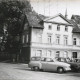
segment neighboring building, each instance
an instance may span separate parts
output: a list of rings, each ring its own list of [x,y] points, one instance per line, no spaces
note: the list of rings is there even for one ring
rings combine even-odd
[[[75,58],[80,57],[80,38],[79,33],[75,33],[74,30],[75,30],[73,25],[72,22],[67,19],[61,14],[59,14],[53,17],[47,18],[46,17],[43,21],[35,12],[32,13],[31,11],[31,13],[26,15],[24,19],[24,27],[22,35],[22,49],[21,51],[23,55],[25,58],[25,60],[30,60],[30,57],[35,56],[39,56],[43,57],[41,56],[54,57],[52,58],[59,57],[63,57],[67,58],[67,57],[71,58]]]
[[[73,45],[80,47],[80,16],[78,15],[72,15],[71,20],[72,23],[74,27],[72,32],[73,34],[73,42],[74,40]],[[80,58],[79,50],[78,50],[74,53],[72,54],[74,54],[73,57],[79,57]]]

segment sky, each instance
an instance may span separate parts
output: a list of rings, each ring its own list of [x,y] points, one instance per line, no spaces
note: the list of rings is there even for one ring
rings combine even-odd
[[[33,7],[33,11],[34,9],[38,14],[42,14],[46,16],[54,16],[59,13],[62,13],[60,14],[65,15],[66,10],[67,10],[67,14],[69,19],[70,19],[72,15],[80,15],[80,0],[30,0],[31,6]]]

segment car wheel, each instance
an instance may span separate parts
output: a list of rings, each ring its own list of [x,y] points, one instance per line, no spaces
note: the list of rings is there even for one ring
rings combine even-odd
[[[39,71],[39,67],[35,66],[34,69],[35,71]]]
[[[61,67],[60,66],[57,70],[58,73],[63,73],[64,71],[65,70]]]
[[[33,66],[31,69],[33,72],[35,70]]]
[[[78,71],[76,72],[80,73],[80,68],[76,70]]]

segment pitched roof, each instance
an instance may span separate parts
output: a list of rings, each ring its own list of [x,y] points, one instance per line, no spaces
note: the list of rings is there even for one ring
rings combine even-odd
[[[46,16],[45,16],[41,14],[39,14],[39,16],[42,20],[46,20],[45,19],[50,17]]]
[[[77,24],[80,24],[80,15],[72,15],[71,19],[74,19]]]
[[[37,13],[33,11],[34,12],[31,12],[27,14],[26,15],[27,19],[29,23],[30,27],[39,28],[44,28],[42,24],[39,22],[42,21],[42,20]]]
[[[60,17],[65,20],[68,24],[73,25],[71,22],[60,13],[52,17],[47,18],[43,21],[48,21],[57,17]],[[52,23],[58,23],[56,22],[52,21],[54,22]],[[63,23],[62,22],[62,24],[63,24]]]
[[[71,19],[71,23],[75,26],[74,27],[72,32],[75,33],[80,33],[80,16],[78,15],[72,15]]]

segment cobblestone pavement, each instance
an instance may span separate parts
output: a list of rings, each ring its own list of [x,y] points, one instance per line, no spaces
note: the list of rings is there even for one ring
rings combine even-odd
[[[4,63],[0,63],[0,80],[80,80],[80,73],[69,72],[62,74],[60,74],[52,72],[45,72],[37,71],[39,72],[32,71],[28,68],[27,64],[18,64]]]

